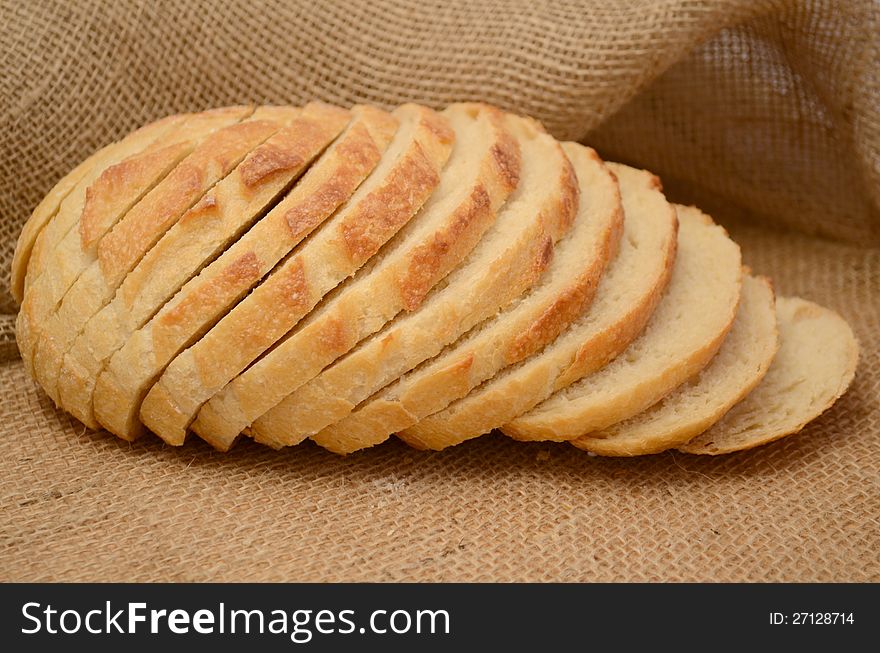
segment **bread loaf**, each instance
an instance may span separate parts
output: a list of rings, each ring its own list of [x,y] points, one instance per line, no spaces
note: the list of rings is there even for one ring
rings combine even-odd
[[[149,430],[173,445],[182,445],[190,429],[219,450],[227,450],[242,432],[275,448],[309,439],[341,455],[376,445],[394,433],[416,448],[443,449],[498,428],[515,438],[566,441],[600,455],[633,456],[676,448],[687,453],[720,454],[751,448],[797,432],[841,397],[854,377],[859,352],[856,338],[842,317],[798,297],[775,300],[769,279],[743,275],[739,248],[696,207],[672,207],[651,173],[607,162],[583,145],[558,143],[534,121],[478,103],[455,104],[440,112],[408,103],[389,113],[369,105],[343,109],[316,102],[302,107],[230,107],[160,119],[97,151],[56,184],[21,230],[12,266],[12,295],[21,303],[16,334],[25,367],[53,400],[90,428],[104,428],[128,441]]]

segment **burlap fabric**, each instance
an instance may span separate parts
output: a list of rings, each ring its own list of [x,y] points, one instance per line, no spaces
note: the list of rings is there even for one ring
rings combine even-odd
[[[854,386],[839,404],[799,436],[747,453],[712,460],[672,453],[632,460],[598,459],[563,445],[521,444],[493,435],[441,453],[418,453],[396,442],[343,459],[309,445],[279,453],[246,443],[223,456],[196,442],[175,450],[149,438],[131,445],[91,432],[53,408],[12,357],[12,298],[2,293],[3,400],[0,417],[4,446],[0,476],[0,580],[880,580],[880,304],[880,71],[878,5],[870,0],[843,2],[570,1],[304,2],[52,2],[0,0],[0,247],[0,264],[7,279],[14,239],[30,211],[58,177],[98,146],[161,114],[238,102],[369,101],[388,106],[411,99],[439,107],[454,99],[482,99],[541,118],[557,136],[595,143],[604,155],[656,169],[675,200],[696,201],[731,229],[755,270],[773,275],[779,292],[802,295],[838,310],[853,324],[864,350]]]

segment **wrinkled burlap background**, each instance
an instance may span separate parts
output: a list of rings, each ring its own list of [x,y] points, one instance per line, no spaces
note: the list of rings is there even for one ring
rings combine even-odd
[[[523,445],[493,435],[441,453],[418,453],[395,441],[344,460],[310,445],[279,453],[246,443],[224,456],[197,442],[172,450],[149,438],[132,446],[89,431],[54,409],[11,357],[12,300],[3,293],[5,363],[1,365],[3,455],[0,464],[0,578],[20,580],[880,580],[880,410],[880,210],[880,28],[877,2],[629,1],[516,1],[225,2],[221,0],[85,2],[0,1],[0,238],[0,262],[5,276],[19,226],[56,179],[99,145],[163,114],[237,102],[369,101],[390,105],[411,99],[439,106],[456,99],[481,99],[540,117],[556,136],[592,142],[604,155],[656,169],[674,199],[698,202],[732,230],[754,269],[773,275],[780,292],[806,296],[840,311],[855,328],[864,349],[855,384],[842,401],[799,436],[750,452],[712,460],[672,453],[634,460],[596,459],[563,445]]]

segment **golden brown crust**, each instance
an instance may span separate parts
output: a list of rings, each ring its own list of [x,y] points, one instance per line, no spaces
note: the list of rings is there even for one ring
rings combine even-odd
[[[519,184],[521,164],[520,150],[513,136],[508,133],[500,141],[492,146],[491,151],[494,164],[499,173],[502,182],[509,192],[513,192]]]
[[[170,219],[169,213],[144,215],[145,220],[129,220],[119,224],[120,229],[114,229],[103,238],[98,247],[98,259],[105,277],[112,278],[118,277],[118,270],[127,268],[133,258],[137,257],[136,252],[142,249],[141,243],[148,242],[154,232],[159,228],[149,222],[164,223]],[[203,186],[200,171],[186,166],[185,173],[176,175],[177,181],[173,189],[169,189],[168,206],[172,207],[182,204]]]
[[[169,310],[157,315],[158,328],[153,331],[153,347],[156,357],[163,358],[174,355],[178,348],[169,341],[168,332],[173,331],[189,333],[197,331],[200,325],[199,317],[206,312],[220,310],[227,304],[226,296],[244,286],[252,285],[260,279],[262,271],[259,259],[254,252],[247,252],[231,263],[214,279],[213,284],[197,287]]]
[[[396,167],[388,183],[364,200],[360,216],[355,219],[348,220],[341,227],[342,237],[346,247],[349,260],[354,264],[359,266],[369,258],[387,241],[390,236],[398,231],[413,215],[412,196],[426,197],[439,182],[439,173],[435,162],[429,159],[420,145],[415,142],[410,165]],[[409,189],[409,193],[401,192],[401,189]],[[437,130],[429,128],[432,134]],[[426,121],[429,125],[434,121]]]
[[[582,312],[583,307],[594,293],[598,283],[599,276],[592,278],[586,279],[584,283],[568,288],[559,295],[528,328],[511,343],[504,353],[504,359],[507,365],[513,364],[525,358],[538,350],[544,344],[551,341],[570,323]]]
[[[151,195],[132,209],[101,241],[98,248],[98,258],[103,274],[111,286],[116,286],[164,232],[180,218],[201,195],[205,202],[203,193],[233,168],[250,151],[277,130],[277,123],[264,120],[249,120],[219,129],[202,143],[192,155],[180,163]]]
[[[370,135],[363,123],[356,123],[352,128],[349,136],[339,147],[339,156],[345,161],[336,174],[328,179],[313,193],[289,209],[285,214],[285,221],[289,229],[291,240],[298,241],[313,231],[330,213],[352,194],[356,181],[363,177],[362,171],[372,169],[381,157],[381,151]]]
[[[559,217],[560,225],[556,228],[566,233],[570,229],[578,211],[580,191],[576,173],[571,163],[563,170],[561,207],[552,214]]]
[[[332,316],[322,323],[318,331],[316,341],[319,345],[319,348],[330,355],[335,356],[340,355],[346,351],[352,346],[353,338],[353,332],[348,323],[340,317]]]
[[[456,212],[448,225],[434,233],[430,239],[413,250],[409,264],[399,277],[397,282],[405,311],[413,311],[419,307],[427,294],[435,284],[442,270],[449,266],[448,257],[451,249],[466,236],[470,229],[477,223],[482,223],[494,213],[491,199],[484,185],[479,183],[474,189],[461,210]]]
[[[181,142],[155,151],[151,151],[128,159],[107,169],[87,190],[85,203],[79,224],[81,243],[84,250],[89,249],[103,236],[107,229],[106,221],[108,216],[118,212],[116,205],[131,188],[143,188],[153,183],[158,171],[169,169],[193,149],[189,143]]]
[[[466,251],[470,251],[476,243],[477,237],[483,233],[483,226],[493,219],[498,195],[506,197],[518,187],[521,165],[521,155],[519,145],[510,131],[504,128],[504,114],[500,110],[485,104],[474,103],[463,106],[475,117],[482,112],[486,114],[492,126],[495,139],[489,150],[491,173],[485,173],[489,181],[475,185],[467,202],[457,208],[453,218],[445,229],[438,231],[430,241],[420,246],[412,253],[411,262],[406,271],[398,277],[399,291],[404,300],[404,310],[415,311],[421,304],[428,292],[451,268],[452,262],[460,261]]]
[[[261,323],[265,322],[266,330],[245,325],[245,329],[230,329],[227,336],[243,340],[233,345],[269,347],[274,341],[274,333],[293,320],[310,305],[310,283],[306,273],[305,263],[301,257],[294,257],[289,263],[272,274],[261,288],[260,304],[273,307],[264,313]],[[254,338],[253,342],[247,341]],[[260,312],[264,312],[261,306]]]
[[[247,189],[258,188],[274,175],[291,171],[303,165],[304,161],[303,156],[298,152],[292,151],[278,144],[269,144],[243,163],[240,171],[242,184]]]
[[[531,275],[532,279],[536,280],[541,277],[546,270],[550,265],[554,257],[554,240],[550,235],[546,235],[536,250],[535,257],[531,266]]]
[[[476,254],[476,258],[461,268],[432,301],[375,336],[349,355],[294,392],[256,422],[252,430],[260,437],[290,444],[317,432],[313,437],[318,444],[332,446],[337,433],[330,434],[327,428],[344,418],[362,401],[419,363],[439,353],[440,349],[521,295],[535,280],[536,261],[541,261],[547,234],[553,240],[561,237],[571,216],[561,215],[571,205],[562,197],[569,192],[570,164],[558,143],[546,134],[532,121],[508,115],[505,123],[528,147],[524,160],[531,154],[530,189],[520,189],[522,202],[516,202],[505,227],[498,227],[505,236],[496,233],[497,244]]]

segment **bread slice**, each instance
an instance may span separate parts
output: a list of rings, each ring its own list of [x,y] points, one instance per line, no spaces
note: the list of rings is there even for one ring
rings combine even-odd
[[[180,147],[165,150],[167,144],[175,142],[169,137],[179,133],[187,122],[195,118],[190,115],[174,115],[160,120],[140,128],[120,141],[103,149],[93,158],[91,167],[60,203],[53,215],[47,216],[51,211],[51,206],[38,214],[34,224],[47,220],[39,231],[28,258],[22,303],[16,322],[16,335],[24,366],[33,378],[33,354],[39,334],[31,332],[39,327],[46,314],[55,308],[48,281],[43,281],[36,293],[31,291],[43,276],[43,272],[58,264],[51,261],[58,246],[72,230],[75,245],[77,232],[74,228],[83,216],[89,223],[102,213],[118,216],[130,201],[144,190],[133,185],[129,192],[119,191],[121,186],[136,182],[149,174],[148,163],[164,165],[166,156],[155,157],[156,150],[172,155],[179,153]],[[21,244],[26,248],[27,240]]]
[[[219,317],[307,233],[306,220],[320,221],[334,210],[378,160],[380,152],[362,120],[355,120],[351,128],[307,174],[291,193],[239,241],[198,276],[190,280],[171,302],[164,305],[154,322],[171,333],[147,333],[150,344],[154,336],[159,350],[167,357],[172,356],[193,337]],[[224,176],[258,144],[247,129],[254,122],[249,120],[217,133],[180,165],[145,201],[170,181],[175,182],[157,201],[161,209],[139,212],[143,200],[99,245],[99,259],[69,292],[57,317],[64,318],[69,330],[82,322],[82,318],[108,302],[120,281],[161,234],[194,200],[186,189],[186,178],[218,181],[218,172]],[[58,386],[60,400],[65,409],[91,428],[98,428],[91,406],[95,381],[108,357],[123,345],[131,332],[103,325],[106,315],[89,322],[65,356]],[[273,139],[280,149],[282,134],[291,136],[283,151],[291,160],[308,159],[334,139],[350,120],[349,111],[313,102]],[[133,359],[146,368],[152,352],[144,352]],[[293,221],[293,230],[288,223],[289,211],[300,211],[304,216]],[[360,112],[386,119],[388,114],[374,109]],[[72,301],[80,315],[63,312]],[[186,320],[165,320],[172,311]],[[165,359],[150,375],[160,371],[170,358]],[[84,292],[74,295],[78,283]],[[251,264],[244,274],[243,261]],[[128,220],[134,216],[138,220],[129,225]],[[187,310],[178,308],[185,303]],[[197,188],[202,184],[188,184]]]
[[[644,327],[665,287],[675,258],[677,221],[675,211],[662,194],[658,178],[649,173],[617,164],[606,164],[618,179],[625,216],[623,235],[618,253],[605,272],[590,308],[541,352],[517,364],[506,368],[461,399],[398,434],[414,447],[438,449],[475,437],[501,426],[538,404],[557,390],[601,367],[623,350]]]
[[[572,441],[575,446],[601,455],[616,456],[630,456],[657,453],[687,442],[716,422],[759,383],[766,373],[778,348],[775,301],[771,284],[767,278],[746,276],[736,317],[731,330],[717,354],[703,371],[647,410],[629,419]]]
[[[437,188],[418,216],[396,235],[373,265],[365,265],[353,280],[343,286],[309,315],[278,345],[231,382],[202,407],[191,429],[218,449],[227,450],[245,427],[366,337],[377,330],[402,310],[413,311],[419,307],[428,291],[467,255],[494,221],[497,211],[518,183],[520,165],[518,144],[504,125],[504,114],[496,108],[477,104],[450,105],[443,113],[457,133],[454,147]]]
[[[780,347],[765,377],[757,387],[710,428],[678,449],[686,453],[717,455],[753,448],[798,432],[809,422],[824,412],[846,391],[854,376],[858,360],[858,343],[849,325],[837,313],[800,298],[782,297],[777,301]]]
[[[235,107],[213,112],[208,116],[199,114],[186,120],[180,129],[171,135],[165,144],[158,142],[139,155],[130,158],[108,170],[89,188],[78,225],[69,230],[55,247],[47,262],[47,268],[39,277],[26,295],[22,310],[31,325],[38,325],[39,337],[33,340],[32,362],[34,375],[57,405],[56,378],[60,363],[54,340],[66,331],[52,319],[69,288],[97,257],[97,248],[104,236],[127,212],[168,175],[171,170],[201,142],[218,129],[236,122],[251,112],[251,107]]]
[[[677,260],[665,294],[644,331],[621,355],[602,369],[563,389],[529,412],[505,424],[502,430],[515,439],[565,441],[605,428],[639,413],[652,405],[704,368],[720,347],[735,318],[741,289],[742,271],[740,250],[723,229],[694,207],[677,206],[680,227]]]
[[[301,125],[296,122],[302,110],[278,107],[287,116],[280,130],[249,154],[247,158],[209,192],[178,221],[143,258],[134,270],[128,274],[111,303],[100,312],[106,315],[98,320],[104,328],[110,329],[108,337],[120,341],[119,331],[130,334],[143,324],[190,279],[228,248],[278,201],[325,148],[332,138],[302,138]],[[96,418],[106,428],[121,437],[132,438],[142,431],[136,420],[137,406],[132,405],[143,381],[139,376],[140,367],[124,357],[124,349],[115,353],[96,384],[95,395]],[[252,262],[239,267],[238,274],[254,274]],[[122,380],[128,380],[129,386],[120,385]]]
[[[348,111],[314,102],[283,124],[265,118],[278,112],[276,107],[264,107],[257,110],[250,119],[217,131],[204,141],[120,220],[98,244],[97,257],[68,290],[57,312],[48,320],[43,329],[48,346],[37,349],[44,358],[42,377],[50,396],[61,396],[57,388],[59,373],[65,355],[89,319],[109,301],[124,278],[159,239],[189,208],[242,161],[254,149],[271,137],[281,151],[281,136],[289,134],[291,143],[284,151],[293,163],[300,157],[307,158],[327,145],[342,129],[348,121]]]
[[[580,206],[572,229],[557,245],[553,260],[540,282],[512,307],[479,325],[439,355],[413,370],[362,403],[344,419],[325,428],[319,435],[335,453],[345,454],[383,442],[392,434],[413,425],[421,418],[441,410],[508,365],[514,364],[537,352],[554,339],[589,306],[607,263],[617,249],[623,222],[619,190],[615,179],[592,149],[573,143],[564,143],[563,147],[575,170],[580,188]]]
[[[147,395],[141,407],[140,416],[145,425],[170,444],[182,444],[189,426],[202,404],[289,331],[324,295],[366,263],[387,241],[415,215],[439,183],[440,172],[451,152],[454,134],[447,121],[439,114],[425,107],[409,104],[394,112],[401,122],[401,128],[377,168],[342,209],[295,252],[245,300],[239,304],[201,339],[174,359]]]
[[[509,114],[505,122],[519,143],[522,160],[520,183],[492,227],[461,265],[433,290],[418,310],[399,316],[382,330],[364,341],[355,349],[288,397],[254,423],[252,430],[255,438],[277,446],[295,444],[346,416],[359,402],[423,361],[437,354],[446,345],[477,324],[515,300],[538,280],[552,258],[554,242],[568,231],[578,207],[578,188],[572,167],[558,143],[533,121]]]

